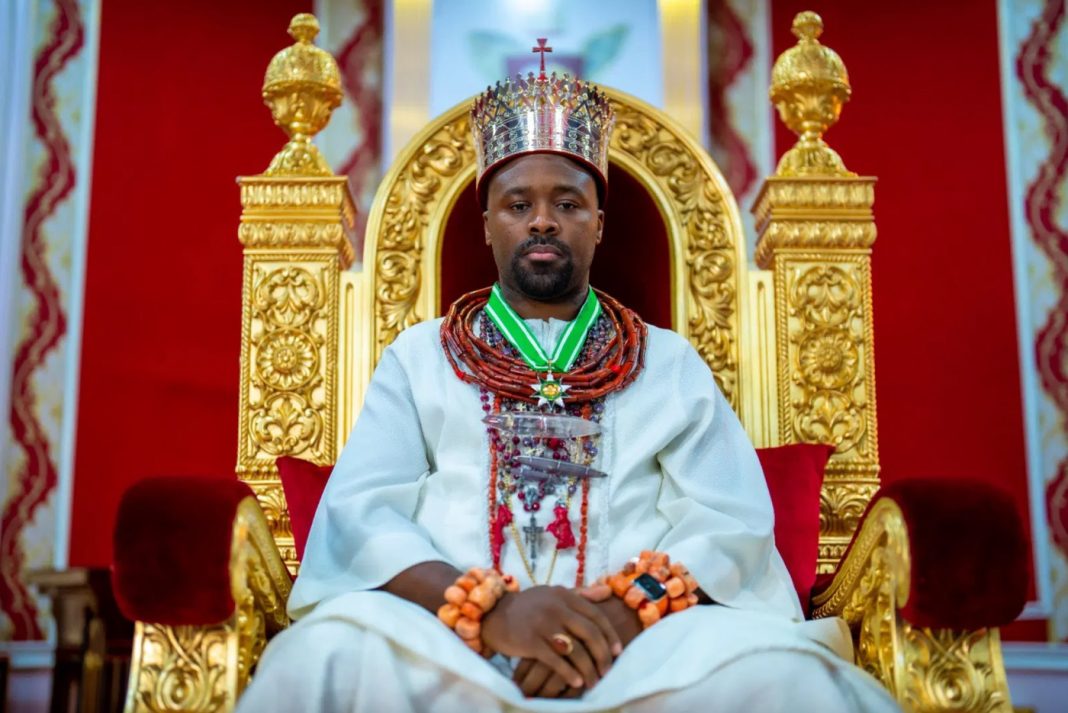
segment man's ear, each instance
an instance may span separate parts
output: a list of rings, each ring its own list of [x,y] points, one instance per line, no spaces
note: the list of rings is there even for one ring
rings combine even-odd
[[[598,217],[597,221],[598,223],[596,244],[600,244],[603,236],[604,218],[604,212],[601,208],[597,210]]]
[[[488,225],[488,220],[489,210],[484,210],[482,215],[484,222],[484,229],[485,245],[491,245],[490,233]]]

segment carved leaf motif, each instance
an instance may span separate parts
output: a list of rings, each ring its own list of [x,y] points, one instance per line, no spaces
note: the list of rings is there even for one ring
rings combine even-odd
[[[272,534],[275,537],[292,537],[291,523],[283,490],[280,483],[274,482],[266,484],[255,483],[254,489],[261,508]]]
[[[1002,666],[997,647],[997,632],[985,629],[963,631],[914,627],[902,617],[898,608],[906,595],[911,568],[908,538],[903,515],[891,501],[882,500],[873,507],[830,589],[816,598],[815,617],[842,616],[854,633],[856,662],[881,682],[902,705],[904,710],[928,713],[951,711],[1010,711]]]
[[[319,442],[323,429],[323,418],[318,409],[312,407],[299,395],[293,393],[279,392],[265,399],[261,405],[253,410],[250,427],[251,434],[258,446],[268,453],[276,456],[300,453],[310,449]]]
[[[257,316],[277,327],[298,327],[307,323],[323,306],[323,292],[316,278],[307,270],[297,267],[274,269],[259,281],[254,291],[253,304]]]
[[[826,482],[821,491],[820,514],[820,538],[827,536],[848,538],[852,536],[871,498],[879,487],[875,484]]]

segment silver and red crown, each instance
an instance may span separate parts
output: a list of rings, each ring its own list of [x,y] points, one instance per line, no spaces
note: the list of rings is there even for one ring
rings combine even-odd
[[[478,191],[481,196],[483,178],[505,161],[523,154],[536,153],[557,153],[578,161],[591,169],[605,187],[608,167],[608,147],[615,116],[607,96],[594,85],[580,79],[573,79],[566,74],[545,76],[543,53],[542,73],[496,83],[477,98],[471,111],[471,124],[478,164]],[[544,52],[544,40],[538,40],[541,46]]]

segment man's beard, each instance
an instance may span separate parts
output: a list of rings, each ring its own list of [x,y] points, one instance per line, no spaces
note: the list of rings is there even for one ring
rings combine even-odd
[[[539,301],[551,301],[565,295],[570,287],[574,269],[574,265],[570,249],[563,243],[549,236],[533,237],[524,242],[516,251],[511,262],[511,272],[518,288],[526,296]],[[523,258],[530,249],[539,245],[550,245],[559,250],[563,259],[563,265],[550,265],[530,267],[530,263],[524,263]]]

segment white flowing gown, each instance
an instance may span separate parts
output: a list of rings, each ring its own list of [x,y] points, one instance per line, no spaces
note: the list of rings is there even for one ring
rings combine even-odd
[[[661,550],[686,565],[716,605],[700,606],[667,617],[634,639],[595,688],[575,700],[526,699],[507,674],[514,661],[480,659],[427,610],[376,589],[402,571],[421,562],[446,561],[461,570],[492,564],[489,543],[489,444],[477,387],[459,381],[442,352],[439,318],[407,329],[384,353],[369,386],[359,419],[331,476],[318,509],[288,609],[297,622],[270,642],[240,706],[240,711],[630,711],[679,710],[770,711],[899,710],[875,680],[852,665],[849,634],[841,620],[805,622],[787,570],[774,545],[772,504],[754,448],[698,353],[678,334],[650,326],[644,369],[630,386],[605,398],[601,440],[594,466],[610,474],[590,487],[586,565],[587,581],[618,570],[643,549]],[[574,587],[577,568],[575,547],[558,552],[550,583]],[[515,541],[507,537],[501,568],[531,587]],[[553,346],[567,322],[526,320],[542,346]],[[537,559],[536,583],[545,583],[552,557]],[[578,506],[570,507],[573,530],[578,533]],[[543,553],[553,546],[552,536],[544,532]],[[541,512],[544,527],[552,516],[551,506]],[[530,516],[515,512],[519,526]]]

